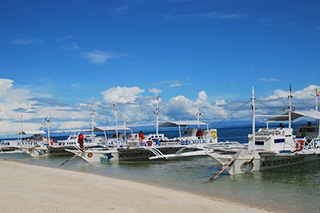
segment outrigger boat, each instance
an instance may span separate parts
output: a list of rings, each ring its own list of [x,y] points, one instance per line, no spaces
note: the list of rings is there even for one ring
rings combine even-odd
[[[66,150],[88,162],[132,161],[141,160],[148,160],[161,159],[176,158],[196,156],[205,156],[215,147],[224,147],[226,148],[231,147],[244,148],[244,146],[238,143],[226,142],[218,142],[217,131],[216,129],[209,129],[207,124],[199,121],[199,117],[200,113],[198,111],[197,116],[197,120],[190,121],[166,122],[160,125],[160,127],[179,127],[179,137],[169,139],[162,134],[159,134],[158,129],[158,118],[157,116],[156,130],[156,134],[147,135],[144,139],[141,139],[137,133],[132,133],[133,131],[125,126],[105,127],[94,127],[94,131],[104,131],[106,136],[106,131],[116,131],[116,138],[110,139],[106,139],[106,145],[110,149],[95,149],[73,150]],[[159,104],[155,113],[158,117],[159,109]],[[199,127],[204,125],[208,128],[201,130]],[[127,139],[125,132],[127,131],[131,131]],[[191,128],[191,126],[196,126],[196,128]],[[181,127],[184,129],[182,134]],[[118,132],[122,129],[122,133]]]
[[[47,134],[44,131],[40,130],[33,131],[29,131],[25,130],[20,132],[17,140],[5,140],[0,142],[0,153],[6,153],[4,154],[11,153],[16,153],[27,152],[35,147],[38,147],[45,142],[45,138],[43,135]]]
[[[252,112],[253,116],[252,121],[252,129],[253,133],[248,135],[249,141],[248,146],[248,150],[224,151],[208,153],[208,155],[212,157],[222,164],[223,166],[219,173],[226,169],[230,175],[276,168],[286,166],[293,165],[320,159],[320,147],[319,149],[320,141],[319,136],[309,141],[305,138],[296,138],[293,134],[293,130],[291,127],[291,120],[293,115],[306,116],[316,119],[320,119],[320,112],[315,112],[311,113],[293,112],[291,104],[291,87],[290,85],[289,106],[289,112],[287,115],[277,116],[268,120],[276,120],[284,117],[289,118],[289,128],[280,128],[270,129],[272,128],[261,129],[257,132],[255,132],[255,117],[262,117],[267,115],[255,115],[255,103],[254,90],[252,87]],[[213,180],[216,176],[215,176],[209,180]]]
[[[141,139],[137,133],[132,133],[132,130],[125,126],[125,119],[123,126],[117,126],[117,109],[114,103],[115,110],[116,126],[114,127],[94,127],[93,131],[96,132],[100,131],[104,132],[106,144],[109,149],[104,148],[96,149],[72,150],[66,150],[83,159],[88,162],[125,161],[146,160],[163,158],[187,156],[191,156],[206,155],[206,154],[203,150],[206,144],[217,143],[217,129],[206,130],[204,136],[196,135],[196,131],[192,129],[185,130],[184,135],[180,134],[180,138],[170,139],[159,133],[158,129],[159,125],[159,121],[158,117],[159,113],[159,105],[160,99],[158,98],[157,108],[154,114],[156,114],[156,134],[150,134]],[[193,121],[183,122],[181,126],[186,126],[195,125],[199,127],[201,125],[208,125],[199,121],[199,117],[200,113],[198,111],[197,116],[197,121]],[[115,137],[107,138],[106,131],[115,131]],[[174,123],[169,122],[164,124],[165,127]],[[126,136],[126,132],[130,132],[128,139]]]
[[[105,144],[108,148],[77,150],[65,150],[82,158],[88,162],[130,161],[143,160],[179,157],[184,157],[206,155],[205,149],[210,149],[208,145],[217,143],[217,129],[209,129],[211,130],[206,130],[205,135],[196,137],[183,135],[181,137],[173,139],[169,139],[162,134],[152,134],[148,135],[142,140],[137,133],[131,133],[127,139],[124,133],[118,134],[121,137],[115,138],[107,138]],[[131,131],[131,129],[124,127],[94,127],[96,131],[113,131],[117,129],[117,131],[122,130]],[[192,122],[192,124],[197,124],[196,122]],[[190,133],[190,131],[186,131],[185,133]],[[199,124],[203,124],[201,121]]]

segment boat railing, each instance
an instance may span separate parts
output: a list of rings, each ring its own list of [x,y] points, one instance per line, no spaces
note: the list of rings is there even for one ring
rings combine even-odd
[[[320,148],[320,138],[313,138],[310,142],[306,142],[304,148],[305,149],[307,149]]]

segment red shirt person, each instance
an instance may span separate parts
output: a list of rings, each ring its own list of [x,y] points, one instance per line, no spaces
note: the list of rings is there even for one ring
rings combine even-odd
[[[142,142],[144,139],[144,135],[142,131],[139,132],[139,137]]]
[[[78,141],[80,146],[80,149],[83,150],[84,148],[84,141],[83,143],[84,138],[83,134],[80,133],[78,137]]]

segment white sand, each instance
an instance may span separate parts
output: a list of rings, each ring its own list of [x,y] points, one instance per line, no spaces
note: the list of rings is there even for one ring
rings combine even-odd
[[[215,199],[189,193],[157,187],[131,181],[120,180],[97,175],[65,170],[32,165],[24,164],[12,161],[0,160],[0,211],[3,212],[149,212],[181,212],[185,213],[192,212],[244,212],[248,213],[269,212],[264,210],[247,207],[243,205]]]

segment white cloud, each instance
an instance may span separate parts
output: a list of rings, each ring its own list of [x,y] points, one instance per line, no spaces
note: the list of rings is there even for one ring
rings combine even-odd
[[[152,93],[159,95],[158,94],[162,93],[163,92],[159,89],[155,88],[151,88],[147,90]]]
[[[179,87],[184,85],[180,83],[173,83],[175,84],[170,84],[169,87]]]
[[[233,19],[240,18],[241,16],[240,14],[234,13],[223,13],[212,11],[214,12],[202,13],[198,13],[193,15],[193,16],[201,18],[216,19]]]
[[[223,20],[238,19],[242,17],[240,14],[236,13],[224,13],[213,11],[209,12],[202,13],[184,14],[163,14],[163,16],[162,16],[165,21],[171,22],[176,21],[183,18],[188,18],[192,17],[200,19],[218,19]]]
[[[168,85],[170,87],[174,87],[183,86],[182,82],[181,84],[179,80],[169,80],[167,81],[162,81],[158,83],[154,84],[157,85]]]
[[[208,96],[207,95],[204,91],[202,91],[198,93],[198,97],[197,101],[199,102],[203,102],[206,101]]]
[[[315,85],[309,85],[308,87],[304,88],[302,89],[304,90],[293,91],[292,94],[295,100],[296,99],[314,99],[316,94],[316,89],[320,90],[320,87]],[[276,90],[275,90],[274,94],[271,95],[265,98],[262,99],[264,100],[270,100],[282,98],[288,98],[289,95],[289,91],[285,91],[280,89]]]
[[[83,84],[78,83],[75,83],[71,84],[71,88],[72,87],[76,89],[85,90],[86,88],[87,87]]]
[[[34,44],[38,44],[42,43],[42,40],[38,39],[31,39],[19,38],[21,39],[17,39],[11,42],[16,45],[27,45]]]
[[[103,100],[108,103],[115,103],[113,102],[120,103],[133,103],[137,98],[139,94],[144,92],[146,90],[143,90],[137,87],[130,87],[132,88],[126,87],[121,87],[117,86],[119,87],[109,89],[109,90],[101,92],[101,93],[103,96]]]
[[[226,103],[227,102],[223,99],[221,100],[216,100],[215,103],[217,106],[220,105],[225,105]]]
[[[85,103],[78,103],[73,106],[69,106],[56,101],[52,98],[38,98],[37,94],[33,93],[32,89],[24,89],[32,87],[17,88],[12,80],[8,79],[0,79],[0,119],[0,127],[1,131],[9,131],[20,130],[21,126],[20,122],[22,113],[25,124],[24,127],[40,129],[43,119],[47,117],[51,118],[52,129],[73,129],[90,128],[91,117],[90,112],[91,104]],[[158,102],[154,96],[144,96],[145,90],[138,87],[120,87],[118,86],[101,92],[102,95],[101,102],[95,102],[95,122],[99,125],[115,125],[113,102],[116,102],[118,111],[118,124],[122,124],[123,116],[128,118],[127,124],[137,124],[154,123],[156,118],[153,113]],[[167,101],[161,101],[160,106],[160,120],[185,120],[196,119],[196,114],[198,106],[202,114],[201,119],[206,122],[216,122],[228,118],[232,115],[231,119],[246,120],[251,120],[251,112],[250,103],[240,108],[246,102],[235,100],[227,101],[223,99],[215,100],[214,103],[210,103],[210,99],[205,91],[200,91],[194,101],[183,95],[172,97]],[[257,100],[257,111],[268,114],[268,110],[264,105],[280,110],[288,105],[288,91],[279,90],[274,91],[272,95]],[[315,104],[315,88],[320,89],[320,87],[315,85],[311,85],[307,87],[293,92],[293,104],[295,108],[300,110],[309,109]],[[160,92],[160,90],[153,88],[148,91]],[[45,96],[52,97],[49,95],[42,95]],[[261,100],[264,104],[266,105],[261,104]]]
[[[52,121],[56,121],[58,123],[66,121],[70,122],[74,122],[78,120],[87,120],[86,124],[90,122],[90,113],[87,108],[83,109],[79,107],[59,106],[58,102],[51,99],[44,99],[40,97],[51,97],[51,95],[34,93],[28,89],[15,87],[13,81],[9,79],[0,79],[0,132],[7,131],[17,131],[21,130],[21,124],[20,122],[23,116],[24,125],[23,126],[24,130],[39,129],[42,125],[43,119],[47,117],[51,117]],[[55,126],[59,127],[62,125],[60,124]],[[69,128],[73,125],[71,125],[67,128]]]
[[[259,80],[268,82],[272,82],[281,81],[279,79],[271,78],[272,79],[262,78]]]
[[[89,52],[85,52],[81,54],[86,58],[92,63],[97,64],[101,64],[105,63],[105,61],[111,58],[113,58],[115,57],[111,54],[104,51],[96,50]]]
[[[12,87],[13,85],[13,80],[7,79],[0,79],[0,97],[4,95],[8,89]]]

